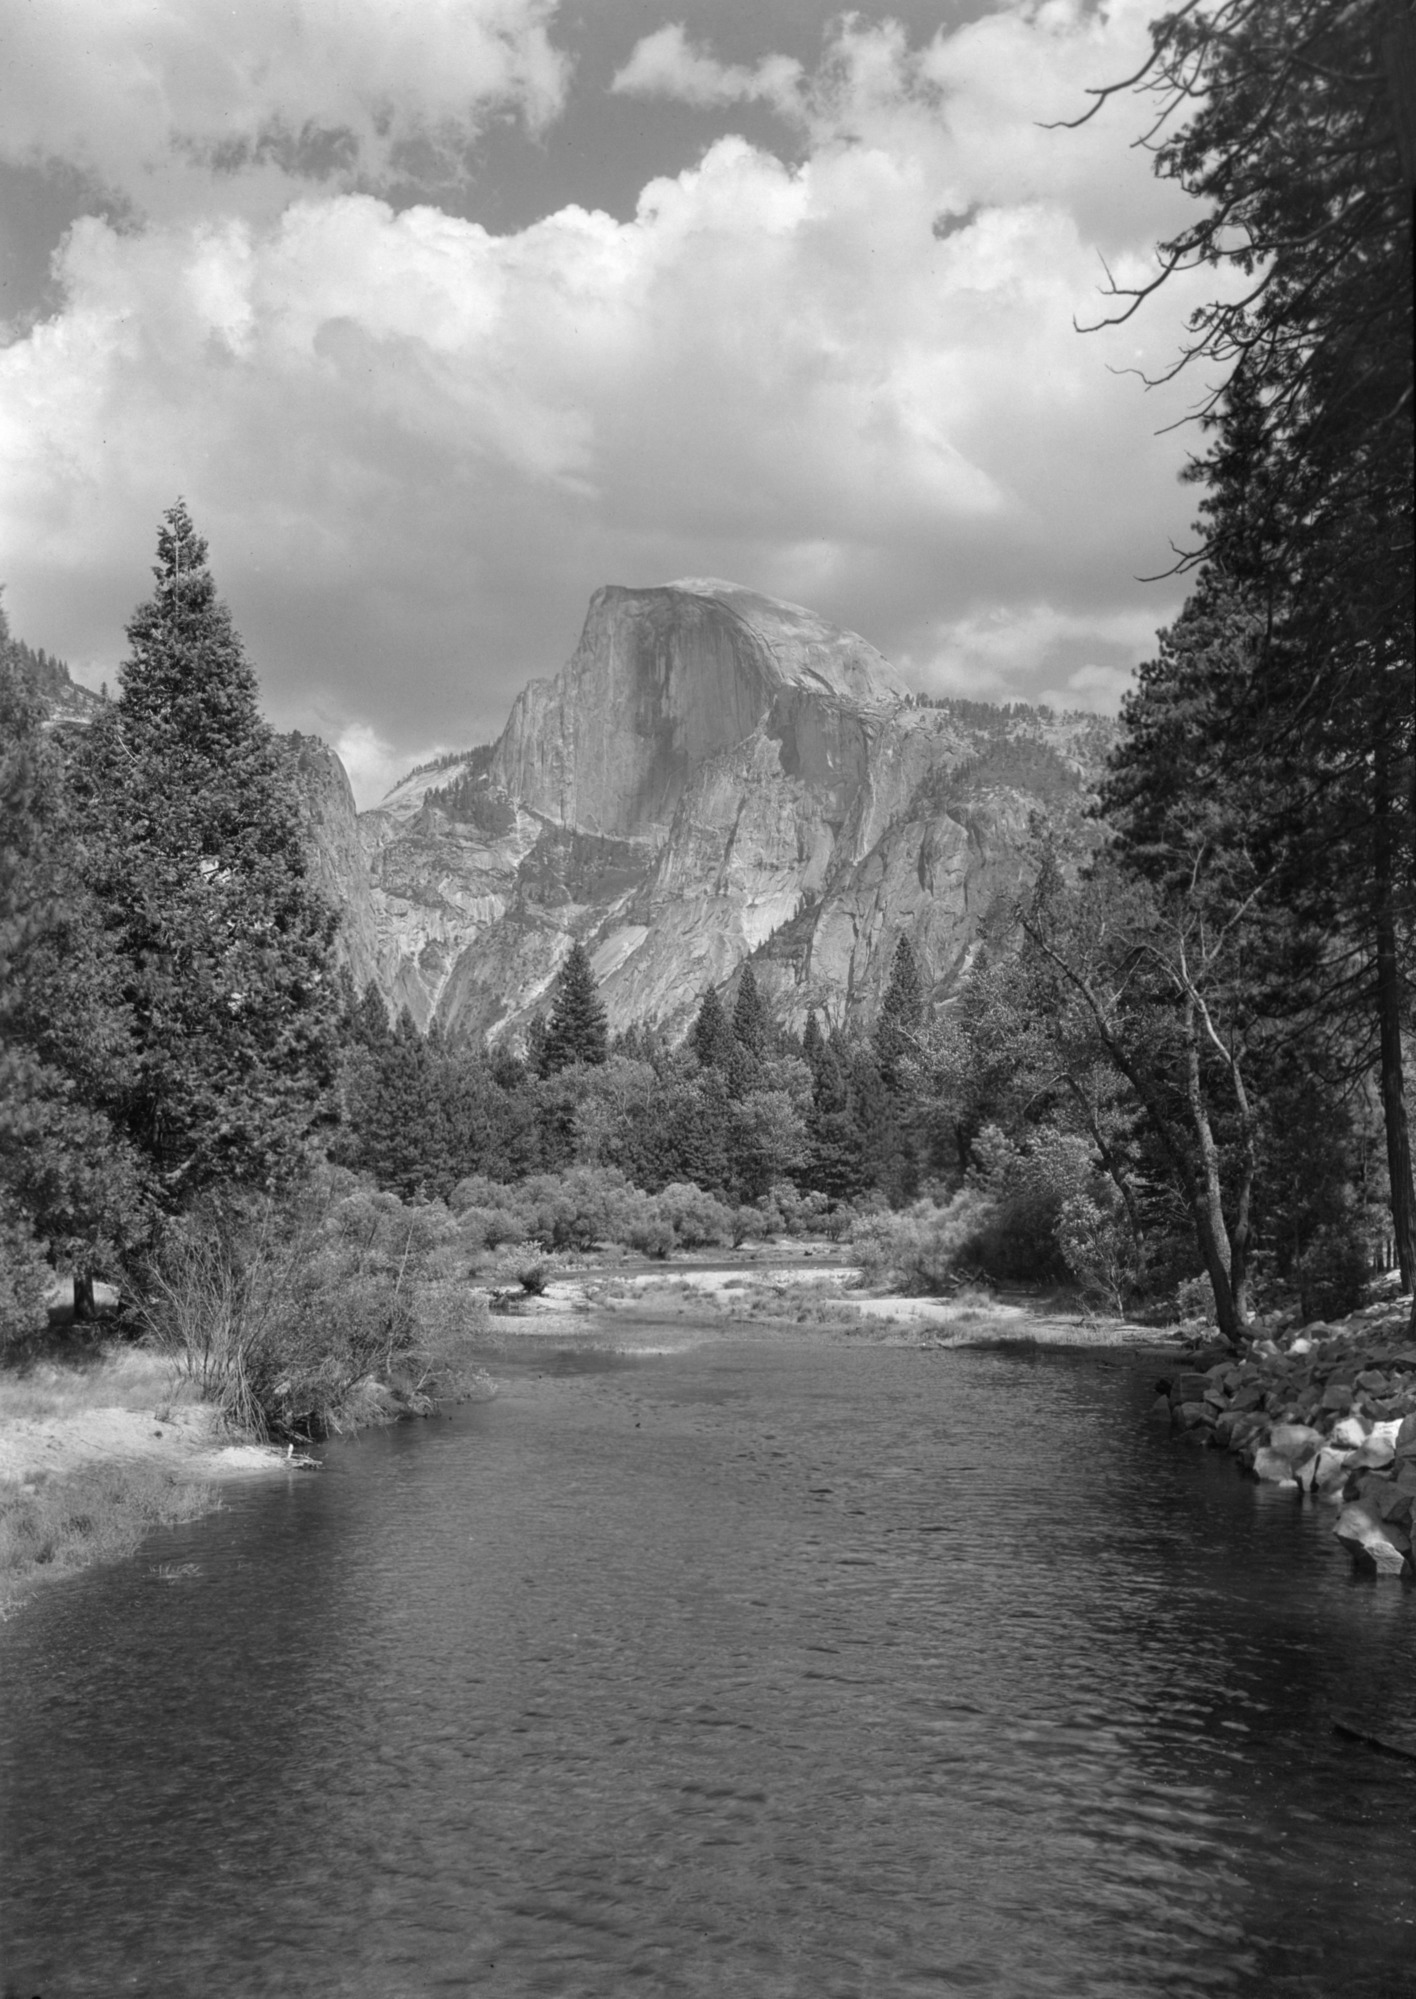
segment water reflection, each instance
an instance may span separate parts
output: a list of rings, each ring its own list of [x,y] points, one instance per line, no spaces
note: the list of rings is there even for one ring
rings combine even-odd
[[[3,1632],[6,1970],[17,1991],[63,1994],[501,1994],[994,1995],[1397,1994],[1413,1947],[1416,1773],[1330,1735],[1333,1707],[1412,1712],[1413,1591],[1353,1583],[1312,1517],[1236,1481],[1230,1464],[1173,1447],[1143,1423],[1149,1380],[1096,1358],[713,1346],[659,1361],[506,1363],[500,1401],[328,1451],[324,1476],[242,1498],[231,1511],[37,1605]],[[169,1589],[145,1577],[159,1558],[199,1562],[201,1574]]]

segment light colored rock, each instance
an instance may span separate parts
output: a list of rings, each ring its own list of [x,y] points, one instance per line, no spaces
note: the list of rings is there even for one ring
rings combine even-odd
[[[1255,1475],[1260,1481],[1284,1487],[1296,1488],[1297,1484],[1292,1461],[1285,1455],[1267,1446],[1261,1446],[1255,1454],[1253,1468]]]
[[[1409,1538],[1377,1517],[1363,1504],[1345,1506],[1333,1529],[1334,1534],[1353,1555],[1360,1565],[1375,1568],[1379,1574],[1401,1575],[1411,1548]]]
[[[1361,1418],[1354,1416],[1345,1416],[1335,1423],[1329,1433],[1329,1443],[1335,1447],[1345,1449],[1357,1449],[1367,1440],[1368,1428]]]
[[[1295,1466],[1316,1455],[1325,1442],[1321,1432],[1309,1426],[1295,1423],[1279,1423],[1272,1428],[1267,1441],[1270,1449],[1285,1458]]]
[[[1076,855],[1096,839],[1084,808],[1115,727],[1103,718],[917,707],[891,666],[863,640],[803,610],[718,581],[691,579],[654,589],[597,591],[575,654],[561,674],[525,688],[498,743],[411,774],[356,824],[337,758],[302,738],[301,773],[319,879],[344,905],[341,948],[358,984],[373,975],[392,1005],[480,1036],[516,1039],[540,1008],[574,939],[591,950],[612,1030],[647,1021],[681,1034],[708,984],[722,986],[753,952],[759,984],[777,1017],[800,1028],[812,1007],[831,1020],[874,1016],[900,934],[909,936],[926,985],[946,995],[969,965],[988,906],[1017,892],[1034,817],[1042,809]]]

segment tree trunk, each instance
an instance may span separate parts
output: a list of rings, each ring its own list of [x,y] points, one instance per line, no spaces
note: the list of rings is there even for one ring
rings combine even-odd
[[[1236,1255],[1224,1215],[1219,1155],[1202,1090],[1196,1002],[1188,993],[1185,1002],[1186,1092],[1202,1168],[1202,1183],[1196,1187],[1192,1203],[1202,1246],[1215,1294],[1216,1316],[1221,1331],[1231,1344],[1238,1344],[1246,1330],[1245,1277],[1243,1254]]]
[[[1380,1082],[1385,1129],[1393,1231],[1403,1290],[1416,1290],[1416,1202],[1404,1084],[1401,1021],[1401,984],[1393,903],[1395,862],[1388,751],[1384,736],[1378,736],[1374,809],[1374,923],[1376,950],[1376,994],[1380,1036]]]

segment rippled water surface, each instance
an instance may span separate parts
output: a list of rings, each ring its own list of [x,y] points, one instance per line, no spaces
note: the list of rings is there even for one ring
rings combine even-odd
[[[324,1473],[234,1494],[223,1514],[150,1543],[135,1561],[43,1592],[0,1633],[4,1968],[9,1994],[423,1999],[423,1995],[939,1995],[1124,1999],[1216,1993],[1403,1999],[1416,1992],[1416,1768],[1334,1736],[1333,1711],[1416,1723],[1416,1591],[1353,1577],[1322,1515],[1239,1480],[1230,1461],[1174,1444],[1144,1421],[1152,1375],[1131,1357],[716,1344],[640,1360],[554,1353],[502,1364],[498,1401],[326,1449]],[[156,1563],[197,1567],[165,1582]]]

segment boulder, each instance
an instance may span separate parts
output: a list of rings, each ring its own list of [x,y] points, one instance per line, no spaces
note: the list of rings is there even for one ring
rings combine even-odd
[[[1365,1442],[1368,1433],[1367,1428],[1360,1418],[1348,1416],[1335,1423],[1329,1433],[1329,1443],[1336,1447],[1346,1449],[1355,1449]]]
[[[1362,1479],[1357,1503],[1384,1523],[1409,1534],[1413,1510],[1416,1506],[1416,1494],[1403,1490],[1391,1479],[1381,1474],[1370,1473]]]
[[[1321,1451],[1313,1462],[1313,1476],[1312,1489],[1316,1497],[1334,1503],[1341,1503],[1348,1475],[1348,1469],[1351,1453],[1327,1448]]]
[[[1353,1400],[1353,1389],[1349,1384],[1330,1379],[1322,1393],[1320,1406],[1341,1415],[1351,1410]]]
[[[1410,1538],[1381,1520],[1362,1503],[1345,1506],[1333,1529],[1334,1534],[1351,1553],[1359,1566],[1372,1568],[1379,1574],[1399,1576],[1406,1565],[1410,1549]]]
[[[1351,1462],[1351,1469],[1380,1468],[1393,1462],[1394,1450],[1390,1439],[1374,1435],[1370,1437],[1354,1452]]]
[[[1325,1440],[1320,1430],[1298,1423],[1281,1423],[1275,1425],[1269,1433],[1268,1444],[1270,1449],[1288,1459],[1295,1467],[1318,1453]]]
[[[1254,1475],[1262,1482],[1297,1489],[1298,1482],[1294,1474],[1293,1464],[1288,1457],[1268,1446],[1261,1446],[1255,1454],[1253,1466]]]

